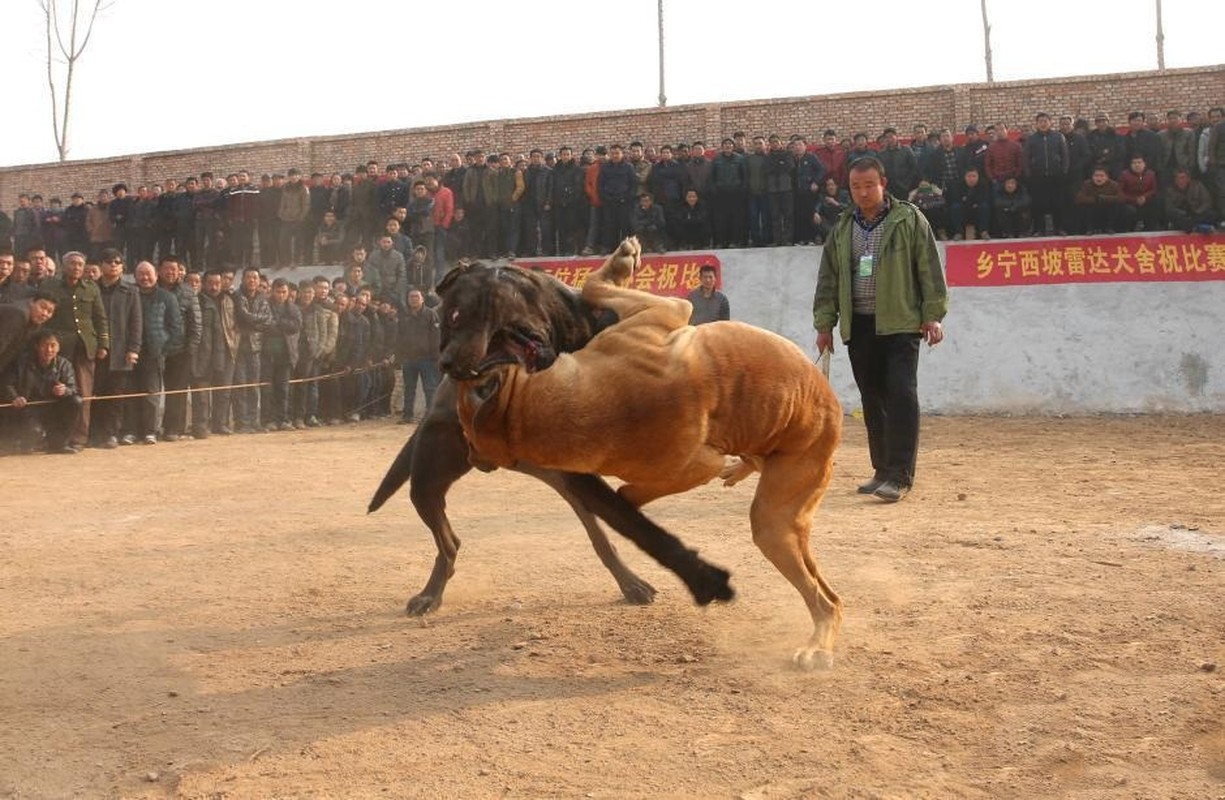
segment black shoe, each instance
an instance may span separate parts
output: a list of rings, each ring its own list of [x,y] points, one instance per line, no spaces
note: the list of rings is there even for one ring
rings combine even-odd
[[[891,481],[884,481],[872,494],[877,498],[890,503],[898,502],[910,491],[910,487]]]
[[[875,477],[865,483],[860,485],[856,490],[858,494],[871,495],[875,493],[885,482],[883,479]]]

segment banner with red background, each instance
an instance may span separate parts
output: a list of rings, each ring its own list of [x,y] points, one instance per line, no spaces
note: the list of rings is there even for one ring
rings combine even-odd
[[[702,266],[714,266],[716,273],[716,286],[721,288],[721,264],[717,255],[710,253],[684,253],[675,255],[642,255],[640,268],[636,272],[630,286],[659,295],[684,297],[700,285],[699,272]],[[562,259],[532,259],[528,261],[516,261],[516,266],[526,269],[540,269],[548,272],[564,283],[577,288],[582,286],[589,274],[604,263],[605,258],[566,258]]]
[[[1194,281],[1225,280],[1225,235],[1160,234],[1081,238],[1019,239],[949,243],[946,248],[946,279],[949,286],[996,286],[1115,282]]]

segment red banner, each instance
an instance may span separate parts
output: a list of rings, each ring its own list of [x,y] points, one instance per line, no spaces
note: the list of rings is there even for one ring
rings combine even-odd
[[[949,286],[996,286],[1112,282],[1186,281],[1225,280],[1225,235],[1156,234],[1082,238],[1020,239],[948,243],[946,250],[946,279]]]
[[[713,266],[716,271],[716,286],[721,287],[721,263],[714,253],[684,253],[675,255],[642,255],[641,265],[629,286],[659,295],[684,297],[700,285],[699,272],[702,266]],[[582,286],[589,274],[604,263],[605,258],[568,258],[564,259],[534,259],[514,262],[518,266],[527,269],[542,269],[568,285],[578,288]]]

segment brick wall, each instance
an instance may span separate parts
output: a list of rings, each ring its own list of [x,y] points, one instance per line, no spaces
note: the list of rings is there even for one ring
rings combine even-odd
[[[1121,123],[1133,108],[1161,116],[1169,109],[1205,111],[1209,105],[1225,104],[1225,64],[1195,68],[983,84],[963,84],[910,89],[606,112],[578,115],[502,120],[352,135],[270,141],[103,159],[0,168],[0,208],[13,209],[18,192],[29,191],[66,198],[76,189],[91,199],[98,189],[122,180],[132,185],[207,171],[224,174],[244,167],[256,171],[284,171],[295,165],[307,172],[347,171],[373,157],[383,163],[437,156],[474,147],[525,152],[533,146],[552,148],[567,142],[575,147],[636,139],[653,144],[701,139],[709,145],[734,132],[818,135],[829,126],[843,134],[864,131],[873,137],[890,124],[907,133],[913,123],[961,128],[970,123],[1027,122],[1039,110],[1090,117],[1102,110]]]

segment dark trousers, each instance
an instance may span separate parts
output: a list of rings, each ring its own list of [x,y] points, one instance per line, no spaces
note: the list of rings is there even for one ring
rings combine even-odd
[[[229,427],[231,399],[231,389],[217,389],[206,393],[209,399],[209,413],[207,419],[201,417],[199,424],[207,424],[209,430],[214,433]],[[227,360],[222,368],[210,370],[201,382],[202,386],[213,387],[229,386],[234,383],[235,365],[234,360]]]
[[[93,439],[100,442],[112,437],[118,438],[121,434],[125,401],[102,401],[93,406],[91,426]],[[112,370],[109,357],[97,363],[95,378],[95,397],[102,397],[128,393],[132,372],[128,370]]]
[[[814,219],[817,208],[818,194],[811,191],[806,187],[796,191],[794,197],[794,217],[793,240],[798,243],[809,243],[814,241],[818,234],[818,226]]]
[[[584,244],[585,224],[585,217],[582,206],[576,203],[570,205],[553,208],[554,219],[557,236],[557,250],[559,255],[575,255],[581,250]]]
[[[1121,206],[1122,216],[1125,228],[1123,232],[1130,232],[1136,228],[1137,223],[1143,223],[1145,232],[1149,232],[1161,229],[1161,213],[1158,201],[1154,198],[1143,205],[1133,205],[1126,203]]]
[[[1031,216],[1029,210],[1004,209],[996,208],[991,233],[998,238],[1013,238],[1027,236],[1032,232]]]
[[[304,420],[309,417],[318,415],[318,382],[313,380],[318,374],[318,361],[301,354],[293,371],[293,378],[304,381],[291,385],[291,415],[294,420]]]
[[[228,227],[226,239],[229,257],[233,266],[243,269],[253,264],[254,246],[254,227],[252,223],[244,221],[231,221]]]
[[[280,223],[280,219],[261,219],[258,228],[259,253],[260,267],[269,268],[276,266],[278,262]]]
[[[310,250],[309,242],[304,235],[305,225],[302,221],[291,221],[281,220],[279,227],[279,238],[277,248],[277,266],[294,266],[303,264],[309,261]]]
[[[853,314],[852,335],[848,348],[853,374],[861,395],[872,465],[877,479],[894,481],[905,487],[913,484],[917,454],[919,429],[919,409],[917,393],[917,368],[921,337],[917,334],[876,335],[874,315]]]
[[[498,216],[497,209],[481,205],[475,205],[467,209],[470,235],[469,249],[479,258],[489,258],[495,256],[498,246]]]
[[[448,229],[441,227],[436,227],[434,233],[433,248],[430,255],[434,270],[434,284],[439,283],[448,270]]]
[[[335,376],[318,382],[319,392],[319,402],[318,417],[322,420],[330,421],[340,419],[344,413],[341,393],[342,383],[341,377]],[[336,371],[331,365],[325,365],[320,368],[321,374],[327,374]]]
[[[142,437],[157,434],[159,408],[163,399],[164,379],[164,358],[160,356],[154,357],[143,352],[133,372],[133,391],[144,392],[145,396],[130,399],[131,427],[137,436]]]
[[[419,378],[422,385],[424,397],[424,411],[428,412],[432,405],[434,394],[441,380],[437,359],[431,358],[404,362],[401,367],[403,379],[403,418],[407,420],[412,418],[415,413],[417,387]]]
[[[266,352],[261,357],[261,379],[269,384],[261,388],[261,422],[265,425],[273,424],[280,425],[290,421],[290,381],[292,368],[287,354],[271,355]]]
[[[11,409],[6,410],[15,412],[17,436],[24,446],[36,446],[40,438],[45,434],[45,445],[47,450],[53,452],[63,450],[66,445],[70,443],[71,434],[81,415],[82,401],[81,396],[73,394],[58,398],[29,398],[42,400],[53,399],[55,402],[31,406],[19,410]]]
[[[769,208],[772,230],[772,243],[777,246],[793,244],[794,192],[787,191],[785,192],[770,192],[769,197]]]
[[[727,191],[714,193],[712,228],[716,247],[739,247],[745,245],[745,222],[747,218],[746,199],[743,192],[732,192]]]
[[[254,429],[258,422],[259,400],[259,387],[232,389],[234,423],[240,428]],[[258,383],[260,379],[260,354],[252,352],[249,345],[245,341],[240,343],[235,362],[233,381],[236,385],[252,383]]]
[[[1167,209],[1169,228],[1173,230],[1180,230],[1186,233],[1191,233],[1194,228],[1199,225],[1212,225],[1215,221],[1215,216],[1210,210],[1201,214],[1197,214],[1179,209]]]
[[[192,371],[192,358],[190,353],[184,351],[166,357],[163,376],[164,387],[167,392],[178,392],[166,395],[162,427],[163,434],[181,436],[186,433],[187,421],[188,394],[184,391],[190,387]]]
[[[631,234],[631,206],[629,200],[625,199],[606,199],[601,209],[601,228],[602,232],[601,241],[605,252],[612,252],[624,238]]]
[[[537,207],[534,203],[523,206],[522,213],[522,248],[525,256],[545,256],[554,254],[553,235],[553,211]]]
[[[521,219],[521,206],[517,205],[503,206],[498,209],[499,227],[501,238],[497,252],[503,254],[518,254]]]
[[[1029,186],[1031,197],[1031,211],[1036,231],[1046,233],[1045,215],[1050,214],[1054,231],[1065,230],[1064,211],[1064,203],[1063,199],[1067,180],[1062,176],[1031,176]]]
[[[955,235],[965,235],[967,225],[974,225],[977,238],[981,238],[983,234],[989,232],[990,222],[990,208],[988,203],[975,203],[965,204],[957,202],[950,205],[951,233]]]
[[[769,196],[765,194],[755,195],[750,194],[748,200],[749,222],[749,233],[752,244],[756,246],[763,246],[769,244],[771,240],[770,209]]]
[[[1077,205],[1079,219],[1078,226],[1080,233],[1091,232],[1117,232],[1122,226],[1121,209],[1121,204],[1100,203],[1093,205]]]

